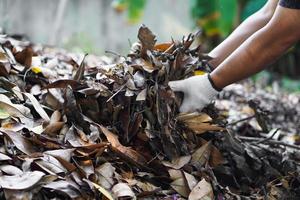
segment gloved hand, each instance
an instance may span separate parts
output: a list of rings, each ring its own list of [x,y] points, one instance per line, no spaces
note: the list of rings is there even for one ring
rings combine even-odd
[[[200,111],[213,100],[220,90],[219,91],[214,88],[212,84],[213,84],[209,77],[209,73],[204,75],[198,76],[194,76],[184,80],[175,81],[171,81],[170,80],[169,85],[173,91],[178,92],[182,92],[184,93],[184,97],[183,102],[180,108],[180,112],[189,112]]]

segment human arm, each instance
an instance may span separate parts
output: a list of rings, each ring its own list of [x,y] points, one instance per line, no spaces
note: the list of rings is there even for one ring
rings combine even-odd
[[[254,33],[263,27],[269,22],[273,15],[276,7],[278,3],[278,0],[268,0],[268,2],[258,11],[249,17],[234,30],[224,41],[212,50],[209,54],[209,56],[213,58],[209,63],[212,68],[215,68],[221,63],[236,49],[249,37]]]
[[[292,45],[300,39],[300,10],[285,8],[281,6],[277,6],[276,10],[272,18],[268,24],[250,37],[221,64],[211,73],[211,77],[216,87],[221,88],[250,76],[262,70],[281,55]]]

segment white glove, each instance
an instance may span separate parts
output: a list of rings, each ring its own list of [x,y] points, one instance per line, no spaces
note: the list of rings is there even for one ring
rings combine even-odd
[[[209,79],[208,74],[203,75],[199,76],[194,76],[184,80],[176,81],[171,81],[170,80],[169,85],[173,91],[178,92],[182,92],[184,93],[184,97],[183,102],[180,108],[180,112],[189,112],[200,111],[207,105],[212,101],[219,92],[213,87],[211,82]]]

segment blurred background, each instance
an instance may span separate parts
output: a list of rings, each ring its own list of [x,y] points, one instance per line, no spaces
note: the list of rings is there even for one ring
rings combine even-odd
[[[78,52],[91,53],[101,55],[107,50],[123,54],[127,53],[132,43],[136,41],[137,31],[141,23],[147,25],[157,36],[158,42],[164,42],[172,39],[181,39],[183,36],[201,29],[203,30],[202,39],[207,52],[219,43],[241,22],[264,5],[267,0],[148,0],[0,0],[0,32],[17,36],[24,36],[33,42],[61,47],[74,52]],[[276,80],[283,88],[293,91],[300,91],[300,86],[299,81],[293,80],[300,77],[300,45],[297,44],[292,48],[267,71],[256,75],[253,79],[261,84],[271,84]]]

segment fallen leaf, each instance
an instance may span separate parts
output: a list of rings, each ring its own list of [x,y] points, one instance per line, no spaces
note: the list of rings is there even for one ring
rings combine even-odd
[[[130,160],[135,162],[135,163],[140,165],[143,166],[146,162],[145,158],[140,154],[136,151],[128,147],[123,146],[119,141],[117,136],[106,128],[100,125],[99,126],[101,130],[104,134],[109,142],[110,142],[113,149],[118,151],[122,153],[123,155],[124,156],[130,158]]]
[[[172,160],[171,162],[167,161],[163,161],[162,164],[168,167],[175,169],[180,169],[185,165],[191,160],[191,156],[189,155],[187,156],[183,156]]]
[[[110,189],[113,186],[114,182],[113,176],[115,172],[115,168],[109,163],[107,162],[103,164],[96,168],[95,167],[95,172],[98,176],[98,180],[97,183],[102,186],[106,189]]]
[[[130,198],[135,200],[136,198],[136,197],[134,193],[130,187],[125,183],[119,183],[115,185],[114,185],[112,189],[113,197],[114,195],[115,199],[124,198],[128,199],[130,196]]]
[[[114,200],[114,198],[113,198],[111,193],[99,185],[95,183],[92,182],[93,186],[103,195],[109,200]]]
[[[0,161],[5,161],[12,160],[10,157],[0,152]]]
[[[182,196],[187,198],[191,191],[191,188],[195,186],[197,184],[197,180],[191,174],[181,171],[170,171],[169,173],[173,173],[173,178],[177,177],[176,178],[171,184],[171,187]],[[175,176],[174,172],[177,174]]]
[[[32,146],[32,143],[26,138],[18,133],[12,131],[4,130],[0,130],[0,132],[2,132],[9,138],[10,138],[14,145],[22,152],[28,155],[29,155],[35,152],[35,151]]]
[[[23,174],[23,171],[17,167],[12,165],[0,165],[0,171],[1,171],[6,174],[9,175],[19,175]]]
[[[46,188],[59,192],[61,192],[68,196],[72,199],[74,199],[80,196],[79,187],[75,185],[76,184],[68,181],[62,180],[57,181],[51,182],[43,186],[45,188]]]
[[[213,200],[214,198],[213,190],[211,184],[204,179],[202,179],[193,189],[189,195],[188,198],[190,200]]]
[[[28,93],[24,93],[26,96],[31,102],[33,106],[40,116],[47,122],[51,121],[50,120],[49,116],[47,114],[44,109],[43,109],[41,105],[33,95]]]
[[[30,172],[25,172],[22,174],[10,176],[5,175],[1,176],[0,177],[0,185],[2,188],[9,189],[18,190],[22,190],[30,188],[39,182],[45,174],[43,172],[37,171],[32,171]]]
[[[199,169],[207,162],[208,162],[211,154],[211,142],[207,142],[195,151],[192,155],[191,164],[195,166],[198,170]]]
[[[154,46],[156,42],[156,36],[152,33],[150,29],[144,25],[142,25],[139,30],[138,33],[138,37],[142,45],[141,53],[141,57],[145,57],[147,54],[147,50],[153,50]]]

